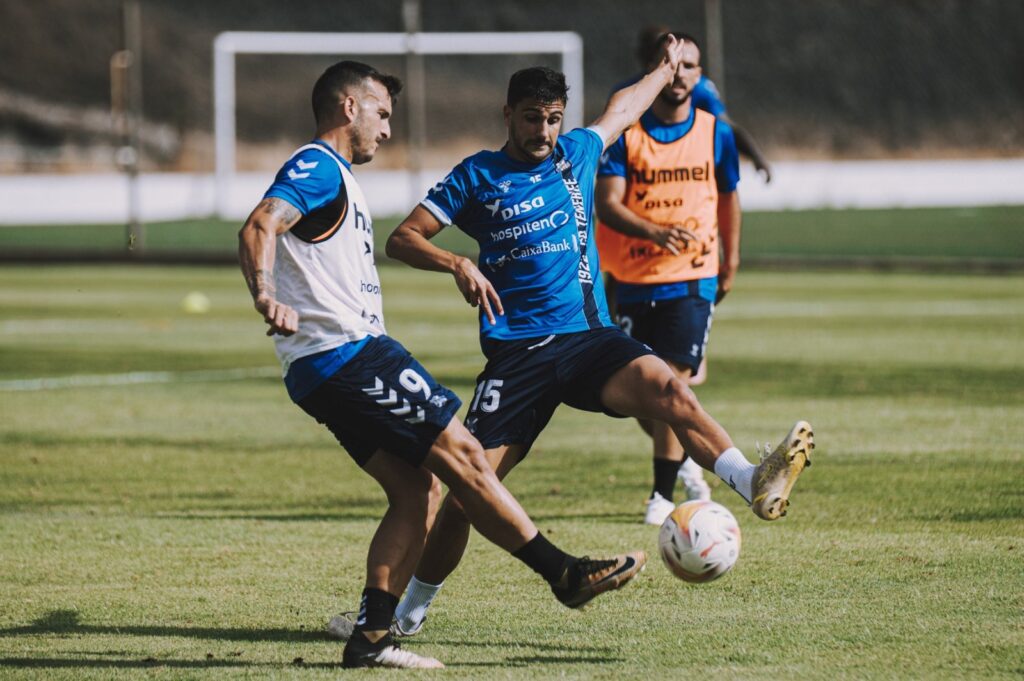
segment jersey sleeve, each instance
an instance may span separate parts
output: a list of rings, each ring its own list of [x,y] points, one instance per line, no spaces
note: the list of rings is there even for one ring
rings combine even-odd
[[[472,184],[468,167],[465,161],[457,166],[443,179],[431,188],[421,203],[441,224],[447,226],[457,222],[460,214],[466,207],[469,201]]]
[[[589,128],[576,128],[565,135],[561,138],[567,153],[574,166],[578,168],[586,168],[586,172],[592,176],[596,171],[604,150],[604,139],[601,133],[596,129],[588,127]]]
[[[712,81],[705,77],[701,77],[694,89],[691,95],[694,107],[706,111],[718,117],[726,114],[726,107],[720,96],[716,87]]]
[[[598,176],[617,176],[626,177],[626,171],[627,159],[625,141],[625,135],[623,134],[607,149],[601,157],[598,172]]]
[[[735,191],[739,181],[739,158],[734,135],[731,127],[721,119],[715,118],[715,174],[718,191],[724,193]]]
[[[330,155],[316,148],[309,148],[301,151],[288,160],[278,172],[273,183],[264,195],[264,198],[280,198],[292,205],[304,215],[308,214],[337,197],[342,182],[341,173],[336,161]]]

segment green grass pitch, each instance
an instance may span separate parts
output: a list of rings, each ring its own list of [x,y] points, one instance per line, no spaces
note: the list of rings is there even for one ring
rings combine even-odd
[[[743,223],[743,251],[746,258],[782,257],[811,258],[906,258],[945,263],[949,269],[965,258],[1018,264],[1024,261],[1024,206],[996,206],[992,207],[855,210],[819,210],[745,213]],[[0,227],[0,253],[25,251],[94,253],[124,251],[126,242],[124,225],[58,225],[29,227]],[[236,234],[242,221],[192,220],[181,222],[154,223],[146,226],[146,251],[156,254],[169,251],[203,254],[232,254],[237,246]],[[438,245],[464,253],[476,253],[473,241],[456,229],[445,229],[437,238]],[[376,250],[383,255],[384,241],[401,217],[390,217],[375,220]]]
[[[789,516],[775,524],[756,520],[732,491],[718,486],[713,496],[737,514],[743,533],[743,551],[734,571],[714,583],[696,586],[674,580],[656,557],[656,530],[639,524],[650,475],[648,444],[635,424],[562,408],[509,485],[551,539],[570,550],[598,555],[635,547],[653,554],[648,568],[632,584],[577,613],[560,607],[531,572],[478,537],[436,603],[424,632],[405,645],[446,662],[448,670],[413,674],[433,678],[1020,679],[1024,664],[1024,277],[742,271],[734,293],[719,308],[711,338],[709,382],[697,394],[749,454],[755,440],[776,442],[798,417],[816,426],[817,456],[795,491]],[[9,267],[0,268],[0,677],[48,679],[119,678],[339,678],[341,646],[320,633],[329,615],[358,604],[367,542],[384,507],[384,496],[322,429],[289,402],[274,368],[273,351],[236,270],[227,268],[89,267]],[[446,275],[382,268],[388,329],[466,400],[481,364],[473,316]],[[163,371],[136,384],[60,386],[69,375],[85,380]],[[185,314],[179,303],[192,290],[205,292],[213,306],[207,315]],[[253,369],[253,377],[222,380],[224,369]]]

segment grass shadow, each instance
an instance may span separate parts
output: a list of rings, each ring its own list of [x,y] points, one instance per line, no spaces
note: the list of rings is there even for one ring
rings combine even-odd
[[[185,638],[230,641],[261,642],[315,642],[332,640],[323,630],[285,629],[259,629],[192,627],[149,625],[102,625],[82,624],[78,611],[70,610],[54,610],[39,618],[28,625],[4,628],[0,628],[0,638],[50,634],[119,635]]]

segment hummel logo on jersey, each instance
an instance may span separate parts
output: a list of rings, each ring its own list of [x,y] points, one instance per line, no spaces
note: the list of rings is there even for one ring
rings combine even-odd
[[[498,183],[498,187],[505,193],[507,193],[511,186],[512,182],[508,180],[505,180]]]
[[[483,204],[491,213],[492,217],[496,215],[500,207],[501,199],[496,199],[493,204]]]
[[[433,192],[441,192],[443,189],[445,184],[451,177],[451,173],[447,174],[442,180],[434,185],[431,190]]]
[[[648,190],[644,190],[642,191],[637,191],[635,192],[636,200],[638,201],[642,201],[647,196],[648,192]]]
[[[306,171],[316,168],[320,162],[316,161],[310,162],[305,162],[301,159],[296,159],[296,165],[299,170]],[[298,172],[294,169],[289,169],[288,174],[289,178],[293,180],[298,180],[308,178],[311,174],[308,172]]]
[[[421,407],[416,407],[414,414],[413,407],[405,397],[400,399],[394,388],[388,388],[385,395],[385,385],[379,377],[375,377],[374,386],[361,389],[369,396],[375,398],[376,403],[386,408],[390,407],[389,411],[396,416],[403,417],[405,421],[411,424],[422,423],[425,419],[425,410]]]
[[[448,399],[446,395],[436,394],[429,399],[430,403],[439,408],[443,407],[447,403]]]

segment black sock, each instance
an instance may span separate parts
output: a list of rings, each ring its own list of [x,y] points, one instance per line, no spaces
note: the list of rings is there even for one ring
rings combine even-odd
[[[369,631],[384,631],[388,630],[392,622],[399,598],[383,590],[372,588],[364,588],[362,598],[355,628],[356,632]]]
[[[557,548],[538,531],[537,535],[512,554],[540,575],[548,582],[553,584],[559,581],[568,566],[574,561],[573,557]]]
[[[667,500],[672,501],[678,472],[683,462],[653,458],[654,480],[654,484],[651,496],[652,499],[655,492],[659,494]]]

